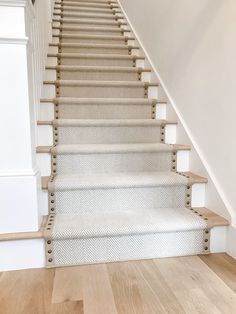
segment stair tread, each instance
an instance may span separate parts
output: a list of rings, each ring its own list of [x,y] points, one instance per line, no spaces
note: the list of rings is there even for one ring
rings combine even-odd
[[[159,104],[165,104],[168,102],[164,100],[159,100],[147,98],[86,98],[66,97],[57,97],[59,98],[47,99],[41,99],[41,102],[51,102],[61,104],[61,103],[66,104],[95,104],[111,104],[109,103],[116,104],[129,104],[133,105],[142,104],[146,105]]]
[[[93,127],[102,126],[107,127],[109,126],[114,127],[135,126],[163,126],[169,124],[177,124],[177,121],[172,120],[150,119],[55,119],[57,120],[47,121],[38,121],[37,124],[40,125],[44,125],[65,126],[88,126]]]
[[[127,22],[122,21],[122,22],[118,20],[108,20],[102,21],[98,19],[96,20],[92,20],[92,21],[88,19],[86,20],[85,18],[79,19],[81,18],[74,19],[76,18],[53,18],[52,21],[55,22],[62,23],[60,22],[71,24],[80,24],[105,25],[116,25],[118,26],[123,25],[127,25]]]
[[[160,183],[161,177],[161,173],[162,175],[162,180],[164,177],[168,179],[176,179],[185,184],[190,184],[188,185],[199,183],[207,183],[207,178],[201,176],[193,173],[191,172],[183,172],[179,173],[171,172],[149,172],[143,173],[145,172],[137,173],[138,172],[129,174],[121,173],[116,173],[104,174],[104,178],[109,177],[110,175],[109,181],[113,182],[112,178],[116,175],[119,180],[119,175],[128,185],[128,181],[126,179],[136,175],[136,178],[141,182],[139,183],[143,184],[144,176],[150,181],[153,180],[153,183],[156,179],[156,185],[157,183],[157,179]],[[47,176],[46,177],[42,177],[42,189],[45,190],[49,189],[50,182],[49,184],[49,182],[50,178],[51,177]],[[72,179],[72,175],[64,175],[62,176],[57,176],[56,178],[61,180],[62,183],[64,180],[64,183],[68,182]],[[100,174],[96,174],[93,176],[97,177],[101,175]],[[91,180],[92,176],[89,176],[87,180]],[[77,180],[76,176],[74,176],[73,180]],[[82,178],[79,174],[78,179],[81,179]],[[87,176],[85,176],[85,181],[87,177]],[[101,178],[101,176],[98,180],[98,182]],[[52,188],[51,185],[50,188]]]
[[[48,189],[51,191],[67,190],[86,189],[95,189],[118,188],[129,188],[163,186],[183,186],[188,184],[188,179],[185,177],[173,172],[169,171],[170,172],[142,172],[120,173],[119,172],[113,173],[84,174],[62,175],[57,175],[54,179],[53,183],[49,182],[48,185]]]
[[[157,83],[153,83],[137,81],[114,81],[96,80],[54,80],[50,81],[44,81],[44,84],[49,85],[69,86],[114,86],[127,87],[125,86],[132,87],[146,87],[153,86],[157,87],[160,85]]]
[[[55,119],[57,120],[53,120],[51,124],[55,125],[56,126],[159,126],[167,124],[175,124],[178,122],[173,120],[151,119]]]
[[[49,53],[48,56],[49,57],[71,58],[85,58],[90,59],[88,58],[105,59],[120,59],[125,60],[125,59],[129,60],[138,59],[144,59],[144,57],[143,56],[133,55],[129,55],[111,54],[93,53],[94,54],[86,53]]]
[[[138,46],[134,46],[122,44],[103,44],[93,43],[95,44],[87,43],[76,43],[70,42],[72,43],[51,43],[48,45],[53,47],[57,46],[64,47],[76,47],[81,48],[79,47],[90,48],[100,48],[115,49],[113,48],[122,49],[139,49],[139,47]],[[127,56],[126,54],[125,56]]]
[[[111,72],[151,72],[151,69],[138,67],[134,67],[114,66],[83,66],[65,65],[61,65],[57,66],[46,66],[46,69],[52,70],[69,71],[73,72],[76,71],[87,71],[91,72],[92,71]]]
[[[111,20],[122,19],[125,17],[120,15],[116,15],[98,14],[96,12],[96,14],[81,12],[82,13],[75,12],[77,13],[71,13],[67,12],[65,13],[54,13],[53,16],[61,16],[62,18],[65,17],[88,18],[100,19],[107,20]]]
[[[120,28],[109,27],[99,26],[101,27],[95,26],[88,26],[90,27],[82,26],[54,26],[51,28],[56,29],[58,29],[63,31],[67,30],[79,31],[83,30],[84,31],[109,31],[117,33],[130,32],[132,31]],[[62,34],[65,35],[67,34]]]
[[[74,144],[70,145],[66,144],[60,144],[54,147],[38,147],[37,152],[41,153],[48,152],[60,154],[67,153],[89,154],[90,153],[105,153],[109,154],[118,153],[135,153],[142,152],[140,153],[149,152],[170,152],[180,150],[191,150],[190,146],[171,144],[155,143],[136,143],[134,144]]]
[[[80,238],[101,237],[137,234],[164,233],[206,229],[209,225],[208,221],[186,208],[157,208],[153,209],[133,209],[124,211],[120,210],[110,212],[101,210],[101,213],[85,214],[72,214],[68,215],[64,214],[57,214],[54,218],[53,228],[51,230],[53,239]],[[166,218],[166,217],[168,217],[168,223]]]
[[[136,38],[122,35],[100,35],[82,34],[76,34],[70,33],[72,34],[61,34],[53,35],[53,37],[68,38],[80,38],[97,39],[113,39],[118,40],[116,39],[125,40],[133,40]]]

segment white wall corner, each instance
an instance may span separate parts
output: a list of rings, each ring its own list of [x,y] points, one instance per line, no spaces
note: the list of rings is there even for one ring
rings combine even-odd
[[[131,27],[134,34],[138,42],[154,73],[157,78],[158,82],[160,82],[160,86],[163,90],[167,97],[168,101],[174,110],[185,132],[196,152],[198,157],[199,161],[205,169],[207,173],[211,179],[215,187],[217,193],[222,202],[220,202],[224,207],[222,209],[222,213],[218,213],[224,216],[229,216],[229,214],[232,218],[234,214],[234,210],[226,195],[223,190],[222,185],[216,177],[214,172],[212,168],[209,164],[203,152],[197,142],[177,105],[171,95],[167,86],[160,75],[158,70],[151,58],[143,42],[137,32],[136,28],[134,24],[128,16],[128,11],[129,7],[132,7],[132,1],[127,4],[127,10],[126,7],[126,2],[123,0],[117,0],[120,6],[124,13],[126,19]],[[140,0],[139,2],[143,5],[144,5]],[[165,118],[168,119],[168,116]],[[212,210],[215,208],[211,208]],[[145,25],[142,26],[145,27]]]
[[[227,242],[227,247],[226,252],[235,259],[236,259],[236,225],[233,225],[228,227]]]

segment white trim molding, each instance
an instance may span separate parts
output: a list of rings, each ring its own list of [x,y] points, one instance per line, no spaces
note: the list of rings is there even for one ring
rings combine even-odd
[[[236,236],[236,226],[231,226],[228,228],[228,232],[227,247],[227,253],[235,259],[236,259],[236,240],[235,242]]]
[[[0,0],[0,6],[16,7],[25,7],[28,1],[29,0]]]
[[[18,37],[13,38],[7,37],[0,37],[0,44],[16,44],[27,45],[27,44],[29,40],[29,38],[27,37],[20,37],[16,38]]]

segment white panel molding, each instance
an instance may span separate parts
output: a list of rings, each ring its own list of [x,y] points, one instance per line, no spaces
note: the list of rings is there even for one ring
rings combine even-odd
[[[198,155],[203,165],[207,171],[216,189],[224,204],[232,218],[231,223],[236,226],[236,216],[234,210],[225,194],[213,171],[209,164],[205,158],[203,153],[196,141],[193,135],[183,117],[181,113],[170,94],[167,87],[164,82],[160,76],[149,55],[144,46],[142,41],[137,33],[135,28],[133,24],[130,20],[126,13],[126,11],[119,0],[117,0],[122,10],[124,15],[131,27],[134,34],[142,49],[156,76],[160,84],[167,96],[170,103],[174,109],[183,127]]]
[[[23,45],[27,45],[27,44],[29,40],[29,38],[27,37],[9,38],[11,37],[0,37],[0,44],[8,44]]]
[[[34,176],[38,175],[40,171],[38,167],[36,167],[32,169],[23,169],[9,170],[5,170],[7,171],[0,170],[0,177],[7,177],[30,176]]]
[[[28,1],[29,0],[0,0],[0,6],[16,7],[25,7]]]

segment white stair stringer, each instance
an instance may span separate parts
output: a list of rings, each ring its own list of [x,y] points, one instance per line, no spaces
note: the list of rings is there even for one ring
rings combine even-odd
[[[79,1],[84,5],[78,5],[77,1],[60,0],[56,5],[53,23],[53,41],[50,45],[49,62],[44,88],[43,101],[54,108],[54,118],[38,122],[44,136],[50,133],[45,142],[40,142],[42,159],[51,156],[51,173],[47,185],[48,193],[49,215],[44,232],[47,267],[51,267],[143,259],[208,253],[210,249],[211,221],[191,206],[204,206],[205,183],[192,180],[186,175],[175,171],[188,171],[188,148],[182,148],[176,144],[176,130],[177,122],[165,120],[167,101],[162,102],[157,98],[161,93],[159,84],[150,82],[152,77],[133,35],[117,4],[115,10],[109,1]],[[157,109],[161,103],[162,109]]]

